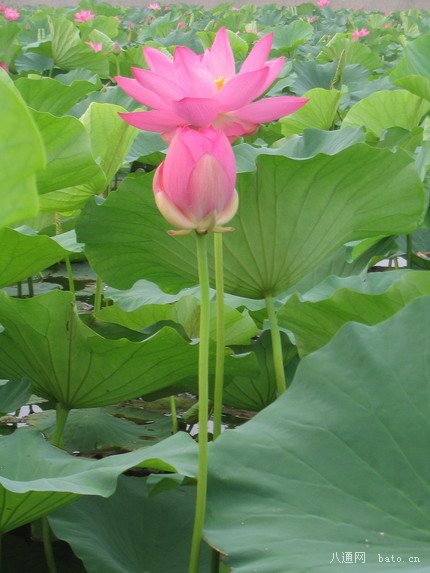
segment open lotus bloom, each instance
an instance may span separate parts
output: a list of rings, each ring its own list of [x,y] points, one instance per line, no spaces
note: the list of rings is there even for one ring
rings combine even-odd
[[[130,96],[153,110],[120,114],[126,122],[141,129],[161,133],[168,142],[177,127],[186,126],[204,128],[212,125],[223,131],[232,142],[237,136],[252,134],[261,123],[272,121],[296,111],[308,101],[304,98],[285,96],[269,97],[253,102],[262,95],[273,82],[280,72],[284,61],[282,57],[267,62],[274,34],[269,34],[257,41],[237,74],[227,30],[222,27],[218,32],[211,48],[199,56],[185,46],[176,46],[173,59],[151,47],[144,48],[144,53],[149,69],[132,68],[135,79],[120,76],[115,78],[118,84]]]
[[[178,129],[171,142],[165,159],[156,170],[153,183],[153,188],[156,204],[165,219],[180,230],[170,232],[170,234],[184,234],[194,230],[201,233],[209,231],[220,232],[230,230],[220,227],[233,217],[238,207],[238,197],[235,187],[236,176],[235,159],[230,143],[224,133],[212,127],[197,130],[186,127]]]

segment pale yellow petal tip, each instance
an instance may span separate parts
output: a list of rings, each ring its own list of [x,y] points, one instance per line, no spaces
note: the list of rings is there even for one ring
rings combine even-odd
[[[192,229],[183,229],[179,230],[168,230],[167,233],[170,236],[183,236],[191,233],[192,231]]]
[[[213,232],[218,233],[226,233],[235,231],[235,228],[231,227],[218,227],[218,226],[213,228]]]

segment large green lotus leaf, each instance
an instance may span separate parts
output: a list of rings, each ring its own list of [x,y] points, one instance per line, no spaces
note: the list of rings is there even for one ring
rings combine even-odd
[[[61,189],[44,194],[40,198],[40,211],[45,212],[56,212],[69,214],[73,211],[78,210],[85,206],[89,199],[95,195],[103,192],[107,187],[106,179],[101,169],[98,176],[93,179],[91,183],[86,183],[73,187]]]
[[[423,76],[415,75],[410,75],[393,80],[396,85],[420,97],[430,101],[430,79]]]
[[[430,79],[430,62],[428,56],[430,48],[430,34],[424,34],[410,42],[405,46],[402,57],[397,65],[392,71],[390,76],[393,81],[403,77],[413,75],[423,76]]]
[[[312,157],[320,153],[328,155],[334,155],[347,148],[359,142],[364,142],[364,132],[361,128],[347,127],[342,129],[330,131],[320,129],[308,128],[304,129],[303,134],[293,136],[285,140],[278,141],[275,147],[258,147],[245,143],[234,146],[234,150],[237,168],[238,173],[254,171],[256,168],[256,156],[264,154],[282,155],[290,158],[305,159]]]
[[[33,111],[33,116],[42,136],[47,154],[47,162],[46,169],[39,173],[37,179],[38,192],[42,194],[86,183],[96,190],[105,184],[105,179],[101,168],[94,160],[87,131],[79,120],[71,116],[57,117],[49,113]]]
[[[51,46],[53,59],[56,65],[64,70],[85,69],[90,70],[103,78],[109,78],[109,62],[103,53],[96,53],[90,49],[83,43],[80,37],[78,28],[70,21],[61,17],[50,18],[49,24],[52,40]]]
[[[309,23],[301,19],[292,22],[286,26],[284,24],[278,27],[274,28],[273,32],[274,32],[273,44],[272,48],[274,53],[285,54],[289,54],[291,50],[308,41],[312,36],[314,32],[313,26]]]
[[[430,109],[430,103],[405,90],[382,90],[372,94],[355,104],[348,112],[343,121],[343,125],[348,126],[363,126],[369,131],[379,137],[382,131],[392,127],[399,127],[410,130],[419,125],[422,118]]]
[[[244,372],[239,374],[233,379],[227,380],[224,387],[223,404],[248,411],[259,411],[271,403],[276,399],[276,378],[274,370],[272,343],[270,331],[265,330],[257,340],[248,348],[242,347],[243,352],[252,350],[260,367],[250,374]],[[287,383],[289,386],[296,364],[297,349],[289,340],[285,333],[281,333],[283,353],[283,361]]]
[[[426,201],[420,180],[408,156],[402,151],[395,153],[357,144],[333,156],[320,155],[306,160],[296,160],[275,156],[258,156],[256,173],[246,173],[238,176],[237,186],[241,200],[238,212],[230,224],[237,230],[224,236],[225,287],[227,292],[240,296],[261,299],[269,293],[278,294],[291,287],[345,243],[354,240],[375,236],[398,234],[415,230],[423,217]],[[126,289],[142,278],[155,282],[166,291],[174,292],[197,283],[194,236],[169,237],[165,231],[172,227],[163,220],[155,206],[151,189],[151,175],[135,175],[128,178],[117,192],[111,194],[101,207],[90,202],[77,223],[78,239],[86,244],[86,253],[93,267],[105,282],[116,288]]]
[[[430,339],[430,297],[414,300],[391,319],[372,327],[351,323],[344,326],[328,345],[301,361],[291,387],[281,398],[239,429],[224,432],[211,448],[209,476],[206,539],[228,557],[228,563],[236,573],[261,572],[317,573],[345,572],[347,568],[346,552],[366,558],[362,569],[368,573],[379,573],[381,569],[377,554],[399,556],[404,563],[383,563],[384,571],[410,573],[427,571],[430,557],[430,466],[428,452],[430,425],[428,414]],[[418,556],[421,564],[407,562],[410,556]]]
[[[87,573],[183,573],[187,572],[194,516],[195,496],[194,487],[179,487],[156,496],[151,496],[149,488],[142,478],[122,477],[118,481],[118,488],[114,495],[105,501],[96,497],[81,499],[49,516],[50,524],[56,536],[68,542],[77,556],[83,560]],[[207,546],[202,546],[201,571],[209,571],[210,555]]]
[[[31,78],[23,77],[18,79],[15,84],[28,106],[38,111],[52,113],[50,114],[61,116],[71,109],[75,104],[89,94],[97,89],[97,85],[88,81],[74,81],[69,86],[52,78],[39,76],[39,78]]]
[[[0,296],[0,322],[5,329],[0,334],[0,377],[13,380],[19,380],[24,377],[31,381],[35,394],[60,402],[67,408],[95,407],[112,404],[139,396],[167,394],[173,389],[180,391],[196,391],[198,355],[198,345],[189,343],[172,328],[164,327],[155,334],[141,342],[132,342],[124,338],[118,339],[103,338],[82,322],[76,313],[71,292],[53,291],[35,298],[24,300],[9,298],[5,295]],[[247,375],[259,368],[252,354],[244,357],[228,356],[225,366],[227,381],[239,373]],[[211,373],[213,369],[214,358],[211,353]]]
[[[28,277],[64,259],[66,255],[70,254],[68,249],[64,248],[56,241],[52,238],[46,236],[34,234],[27,234],[18,230],[8,228],[0,229],[0,288],[15,283]]]
[[[103,452],[115,452],[127,449],[135,449],[155,443],[170,436],[172,432],[172,423],[170,418],[161,414],[153,413],[136,423],[112,414],[105,408],[94,408],[88,409],[82,408],[70,412],[64,432],[63,448],[70,452],[79,452],[84,455]],[[56,421],[56,414],[54,410],[48,410],[27,416],[27,422],[29,426],[41,432],[50,439],[54,433]],[[2,388],[0,385],[0,399]]]
[[[107,287],[104,292],[104,296],[114,301],[115,305],[126,311],[130,312],[139,308],[143,305],[163,305],[176,302],[185,296],[194,295],[198,295],[200,290],[199,286],[184,289],[176,294],[170,294],[163,291],[154,283],[144,280],[139,280],[129,289],[125,290],[121,290],[110,287]]]
[[[23,405],[27,404],[32,394],[29,381],[23,380],[16,382],[14,381],[0,380],[0,413],[4,414],[14,412]]]
[[[137,129],[127,124],[118,114],[126,111],[126,109],[114,104],[92,102],[81,119],[89,134],[94,156],[99,162],[109,184],[121,166],[134,140],[138,133]]]
[[[133,311],[128,312],[115,305],[103,308],[97,314],[97,318],[107,322],[112,322],[133,330],[139,331],[157,322],[169,320],[182,325],[188,337],[192,339],[199,337],[200,307],[198,299],[193,296],[187,296],[173,304],[144,305]],[[242,344],[248,344],[253,337],[257,334],[258,330],[254,322],[247,312],[243,314],[225,304],[224,310],[225,345]],[[216,304],[211,303],[211,317],[210,336],[212,340],[216,340],[217,331],[216,324]]]
[[[371,273],[363,279],[359,277],[340,278],[333,277],[301,296],[293,295],[278,312],[279,324],[293,332],[299,352],[302,356],[314,351],[326,344],[345,323],[352,321],[373,325],[386,320],[412,300],[418,297],[430,294],[430,273],[418,271],[395,271],[380,273]]]
[[[0,122],[1,128],[0,151],[0,171],[1,175],[0,198],[0,227],[12,224],[35,215],[38,210],[38,198],[35,177],[36,172],[43,169],[46,161],[42,138],[28,109],[6,73],[1,68],[0,73]]]
[[[287,137],[291,135],[302,133],[305,128],[318,128],[324,130],[329,130],[333,123],[337,111],[341,96],[340,92],[334,89],[328,90],[321,88],[314,88],[302,95],[309,99],[308,103],[292,114],[280,120],[282,134]]]
[[[377,54],[374,52],[367,46],[358,42],[354,42],[340,34],[336,34],[321,51],[317,58],[318,61],[326,62],[339,60],[342,56],[343,57],[345,64],[357,64],[372,71],[375,70],[381,66],[381,61]]]
[[[118,475],[136,465],[181,473],[188,476],[191,465],[195,465],[196,446],[192,439],[184,433],[179,433],[158,444],[123,454],[107,457],[97,461],[72,456],[63,451],[48,444],[40,434],[28,429],[19,429],[9,436],[0,437],[0,532],[3,533],[34,520],[71,501],[81,495],[96,495],[108,497],[115,491]],[[185,458],[185,464],[181,466],[181,455]]]

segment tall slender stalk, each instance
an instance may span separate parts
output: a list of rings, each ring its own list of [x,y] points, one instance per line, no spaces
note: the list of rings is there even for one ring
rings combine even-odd
[[[210,312],[209,303],[210,294],[209,287],[209,277],[207,259],[207,249],[206,234],[196,234],[196,242],[201,298],[200,329],[198,386],[199,390],[199,438],[198,442],[199,450],[197,491],[196,509],[190,559],[189,573],[199,573],[199,565],[201,542],[205,518],[206,506],[207,478],[208,425],[208,381],[209,377],[208,368]]]
[[[31,276],[30,275],[27,279],[29,297],[34,297],[34,290],[33,277]]]
[[[214,248],[215,270],[216,296],[216,326],[217,330],[216,343],[215,387],[214,385],[213,437],[214,441],[221,433],[223,394],[224,372],[225,348],[224,306],[224,288],[223,265],[223,237],[222,233],[214,233]]]
[[[68,281],[69,291],[74,294],[73,295],[75,298],[75,289],[73,277],[73,273],[71,265],[69,256],[65,256],[65,263],[67,271]]]
[[[41,518],[42,530],[42,535],[45,557],[49,573],[57,573],[57,569],[53,549],[51,531],[47,517],[45,516]],[[70,410],[66,408],[61,404],[57,402],[56,413],[56,424],[53,436],[51,440],[51,444],[57,447],[62,447],[63,443],[63,436],[66,423]]]
[[[55,559],[52,542],[51,529],[48,520],[46,516],[41,518],[42,531],[42,535],[44,550],[45,558],[49,573],[57,573],[57,569]]]
[[[102,296],[102,292],[103,284],[101,279],[98,275],[96,281],[96,289],[94,299],[94,309],[93,313],[95,314],[96,313],[100,310],[101,306]]]
[[[281,337],[278,323],[272,295],[270,294],[265,297],[266,306],[271,330],[272,347],[276,382],[278,395],[281,395],[286,389],[286,384],[283,360]]]
[[[176,405],[175,396],[171,394],[170,399],[170,406],[172,422],[172,434],[173,434],[177,433],[178,429],[178,423]]]
[[[407,268],[411,269],[412,267],[412,260],[413,248],[412,237],[411,233],[406,235],[407,249]]]
[[[63,445],[63,436],[66,423],[70,410],[66,408],[61,404],[57,402],[56,411],[56,424],[53,436],[51,440],[51,444],[57,447],[61,448]]]

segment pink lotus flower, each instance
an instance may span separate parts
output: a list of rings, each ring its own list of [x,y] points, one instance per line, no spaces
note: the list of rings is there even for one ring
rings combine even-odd
[[[360,29],[362,30],[355,29],[352,33],[352,41],[358,41],[359,38],[362,37],[368,36],[370,32],[365,28]]]
[[[161,6],[156,2],[154,3],[150,3],[148,7],[151,10],[161,10]]]
[[[330,0],[318,0],[316,3],[317,6],[322,9],[328,7],[330,4]]]
[[[20,12],[14,8],[10,7],[5,7],[3,11],[3,15],[6,20],[10,21],[14,21],[18,20],[20,16]]]
[[[289,96],[270,97],[253,102],[265,92],[280,72],[284,62],[283,57],[267,61],[272,44],[273,34],[269,34],[257,41],[237,74],[233,55],[226,29],[221,27],[216,36],[213,45],[200,56],[184,46],[176,47],[173,60],[161,52],[151,47],[144,48],[144,54],[150,69],[131,68],[135,78],[115,77],[118,84],[127,94],[146,106],[154,108],[153,110],[120,114],[126,122],[143,130],[158,132],[168,141],[178,127],[185,126],[204,128],[212,125],[221,130],[232,140],[239,136],[253,133],[261,123],[272,121],[294,112],[306,103],[307,99]]]
[[[156,170],[153,182],[153,190],[157,206],[167,221],[180,229],[179,231],[170,231],[169,234],[185,234],[194,229],[201,233],[209,231],[227,231],[219,227],[227,222],[235,215],[238,205],[238,196],[235,189],[236,175],[235,160],[231,145],[224,133],[211,127],[198,130],[185,127],[178,129],[170,144],[166,158]]]
[[[91,47],[94,52],[100,52],[103,48],[103,44],[101,43],[95,43],[91,41],[88,41],[84,43]]]
[[[313,23],[317,21],[317,16],[307,16],[306,19],[308,22],[309,23]]]
[[[384,28],[392,28],[393,26],[393,25],[389,23],[385,23],[384,26]]]
[[[179,23],[178,21],[177,28],[185,28],[186,26],[185,22],[181,21]]]
[[[0,68],[4,70],[5,72],[9,73],[9,68],[7,64],[5,62],[1,61],[0,62]]]
[[[5,6],[2,4],[0,4],[0,13],[3,13],[5,9]]]
[[[235,6],[232,6],[232,11],[239,11],[239,7]]]
[[[80,11],[75,13],[74,22],[81,23],[88,21],[95,18],[96,15],[90,11],[86,10],[82,10]]]

